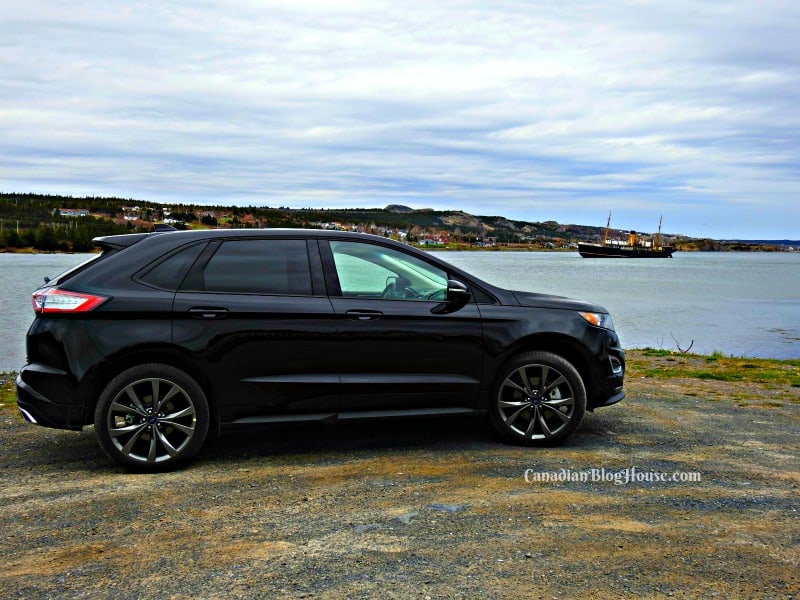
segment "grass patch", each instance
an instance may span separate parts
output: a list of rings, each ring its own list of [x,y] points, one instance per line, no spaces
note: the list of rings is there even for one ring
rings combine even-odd
[[[710,356],[683,354],[663,350],[645,349],[643,350],[631,350],[626,353],[629,376],[647,377],[660,379],[683,378],[690,378],[713,381],[753,383],[779,386],[800,387],[800,360],[780,360],[727,357],[718,352]]]
[[[648,348],[644,348],[635,352],[640,352],[642,355],[650,357],[671,357],[675,355],[675,353],[669,350],[662,349]]]
[[[16,405],[16,386],[15,388],[16,373],[0,373],[0,404],[3,404],[7,406],[11,404]]]
[[[734,373],[728,372],[722,373],[705,371],[701,371],[689,375],[692,377],[700,379],[720,381],[740,381],[743,379],[743,375],[739,373]]]

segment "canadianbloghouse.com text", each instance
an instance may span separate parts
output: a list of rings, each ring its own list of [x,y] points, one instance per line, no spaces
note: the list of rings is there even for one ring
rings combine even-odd
[[[550,471],[542,471],[530,468],[525,470],[523,476],[526,483],[611,483],[615,485],[624,485],[642,483],[698,483],[702,481],[702,474],[698,472],[675,471],[671,472],[664,472],[641,470],[633,466],[621,469],[596,468],[577,470],[566,468]]]

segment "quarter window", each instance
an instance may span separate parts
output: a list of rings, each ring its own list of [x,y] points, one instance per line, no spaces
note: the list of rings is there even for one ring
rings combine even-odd
[[[178,289],[182,280],[199,255],[202,250],[206,247],[206,243],[199,243],[184,248],[172,254],[141,276],[140,280],[145,283],[161,289],[173,291]]]
[[[357,242],[330,241],[330,244],[343,297],[370,298],[380,298],[394,300],[428,300],[443,301],[446,297],[447,273],[414,256],[392,249],[377,245]]]
[[[275,295],[312,295],[311,276],[305,240],[236,240],[223,242],[204,268],[199,286],[202,291],[224,293],[268,294]]]

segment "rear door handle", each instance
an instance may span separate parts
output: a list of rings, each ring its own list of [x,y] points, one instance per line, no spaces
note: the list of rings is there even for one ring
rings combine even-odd
[[[345,313],[349,319],[358,321],[375,320],[380,319],[383,315],[383,313],[379,311],[363,310],[350,310]]]
[[[195,307],[189,309],[189,313],[193,318],[200,319],[219,319],[224,318],[228,315],[228,310],[224,308],[210,307]]]

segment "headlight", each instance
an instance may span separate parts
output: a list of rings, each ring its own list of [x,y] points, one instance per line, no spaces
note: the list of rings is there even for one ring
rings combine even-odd
[[[606,313],[582,312],[578,313],[591,325],[614,331],[614,327],[612,319],[610,315]]]

